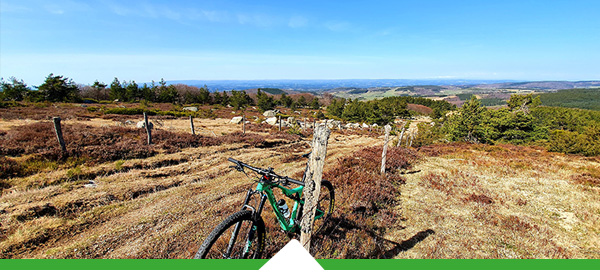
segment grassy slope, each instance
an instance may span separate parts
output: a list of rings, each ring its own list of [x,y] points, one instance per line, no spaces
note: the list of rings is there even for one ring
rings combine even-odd
[[[425,158],[417,166],[422,172],[407,176],[407,184],[403,188],[402,205],[405,229],[391,233],[386,237],[390,239],[409,240],[424,240],[410,250],[399,253],[396,258],[600,258],[600,239],[598,234],[600,230],[600,191],[597,180],[600,176],[600,165],[596,159],[547,153],[538,149],[510,146],[481,146],[456,146],[442,147]]]

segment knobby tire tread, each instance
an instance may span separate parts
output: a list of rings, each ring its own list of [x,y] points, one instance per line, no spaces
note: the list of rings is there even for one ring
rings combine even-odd
[[[265,243],[265,227],[264,222],[260,216],[255,221],[253,217],[253,212],[248,210],[242,210],[229,216],[215,228],[205,240],[200,247],[198,251],[194,257],[194,259],[204,259],[211,248],[218,238],[230,227],[235,226],[236,223],[246,220],[251,221],[258,227],[256,232],[257,236],[256,241],[259,246],[255,253],[251,258],[258,259],[260,258],[264,249]]]

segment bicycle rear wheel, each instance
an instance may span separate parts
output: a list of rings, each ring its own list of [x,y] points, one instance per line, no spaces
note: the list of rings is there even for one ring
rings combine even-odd
[[[265,226],[261,217],[254,219],[252,211],[242,210],[231,215],[215,228],[202,244],[199,249],[194,258],[197,259],[256,259],[261,257],[265,244]]]
[[[325,222],[330,216],[334,209],[335,199],[335,195],[333,186],[330,182],[326,180],[322,180],[321,184],[321,188],[318,201],[317,202],[317,207],[315,215],[315,220],[313,226],[314,232],[318,231]],[[300,211],[298,218],[299,222],[301,220],[304,210],[304,206]]]
[[[330,182],[326,180],[322,180],[321,185],[321,189],[319,197],[317,204],[316,218],[314,226],[315,230],[318,230],[322,224],[326,221],[334,210],[335,198],[334,190],[333,186]]]

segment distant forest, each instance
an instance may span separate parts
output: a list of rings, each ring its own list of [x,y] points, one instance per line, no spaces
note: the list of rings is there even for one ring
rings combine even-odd
[[[542,103],[547,106],[551,106],[573,108],[587,109],[592,110],[596,110],[600,111],[600,88],[588,88],[584,89],[575,89],[561,90],[554,92],[550,93],[546,93],[539,95]]]

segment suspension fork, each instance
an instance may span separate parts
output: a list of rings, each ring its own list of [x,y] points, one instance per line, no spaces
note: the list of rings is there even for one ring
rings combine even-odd
[[[253,195],[260,192],[249,189],[248,191],[242,207],[242,211],[245,208],[249,208],[253,213],[253,220],[257,220],[260,216],[264,207],[265,202],[267,199],[267,194],[261,194],[261,200],[259,204],[258,209],[253,208],[252,206],[248,205],[252,196]],[[241,222],[238,222],[235,227],[229,242],[225,256],[227,258],[229,258],[233,249],[233,245],[234,245],[240,230],[241,226]],[[248,234],[248,240],[246,240],[246,243],[242,258],[246,258],[248,249],[250,245],[250,240],[252,240],[254,236],[255,230],[255,226],[253,225]]]
[[[247,237],[246,242],[244,249],[242,253],[242,259],[246,259],[247,258],[249,253],[249,249],[252,245],[252,240],[254,240],[254,236],[257,230],[256,225],[253,224],[253,225],[250,230]],[[261,194],[261,200],[258,208],[254,215],[253,219],[256,221],[260,216],[262,212],[262,210],[267,199],[267,195],[263,194]]]

